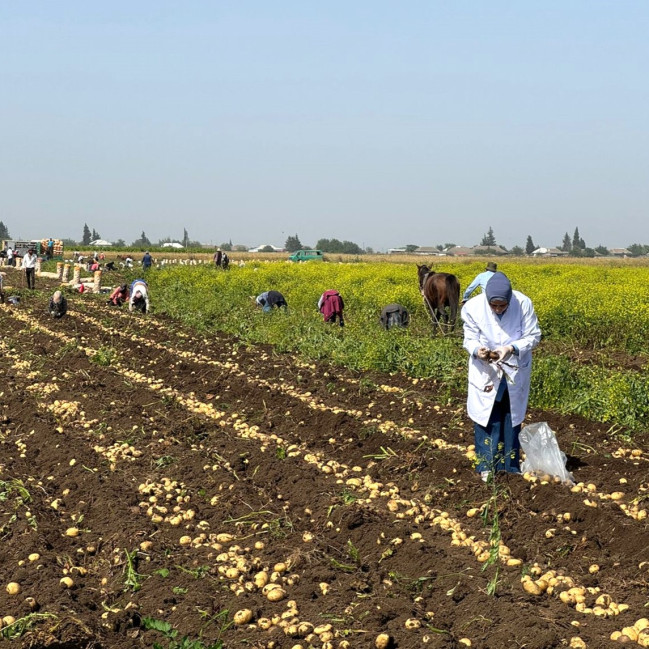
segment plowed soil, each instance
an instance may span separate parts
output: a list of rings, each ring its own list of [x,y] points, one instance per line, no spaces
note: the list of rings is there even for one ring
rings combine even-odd
[[[631,439],[605,425],[543,412],[529,412],[529,421],[547,421],[555,432],[577,482],[593,486],[576,493],[566,485],[532,483],[519,476],[498,476],[492,485],[479,481],[471,466],[472,429],[461,397],[450,396],[433,381],[394,376],[351,373],[340,368],[309,364],[265,346],[248,347],[231,337],[204,338],[170,320],[153,315],[143,317],[108,307],[100,296],[71,296],[69,315],[57,321],[46,313],[47,290],[24,295],[20,306],[1,306],[0,521],[0,615],[18,619],[2,630],[17,646],[83,648],[184,647],[373,647],[378,633],[388,633],[393,647],[463,647],[548,649],[564,646],[610,647],[610,635],[646,616],[649,597],[649,560],[646,510],[649,469],[647,439]],[[536,595],[525,591],[521,577],[536,579],[549,570],[556,571],[548,589]],[[570,587],[583,588],[582,603],[565,603],[559,596]],[[251,611],[248,623],[234,624],[236,611]],[[16,581],[21,591],[11,596],[4,587]]]

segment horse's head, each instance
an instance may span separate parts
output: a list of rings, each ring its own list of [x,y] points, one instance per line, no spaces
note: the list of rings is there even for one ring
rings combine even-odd
[[[419,285],[420,289],[422,288],[426,277],[431,273],[431,269],[426,265],[417,265]]]

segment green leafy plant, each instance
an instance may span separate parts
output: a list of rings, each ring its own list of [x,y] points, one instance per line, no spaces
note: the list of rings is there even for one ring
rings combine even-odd
[[[147,577],[136,572],[137,550],[133,550],[132,553],[125,549],[125,566],[124,570],[125,576],[125,588],[129,588],[134,592],[138,591],[141,587],[143,579]]]

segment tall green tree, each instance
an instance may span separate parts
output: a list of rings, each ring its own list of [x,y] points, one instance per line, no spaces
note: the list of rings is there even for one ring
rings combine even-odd
[[[294,252],[302,249],[303,246],[297,234],[294,236],[288,236],[285,243],[285,249],[289,252]]]
[[[578,248],[582,250],[586,248],[585,242],[580,236],[578,228],[575,228],[572,241],[572,245],[573,249]]]
[[[529,255],[533,253],[536,248],[536,247],[533,242],[531,235],[528,235],[525,248],[525,252]]]
[[[11,238],[9,232],[9,231],[5,224],[1,221],[0,222],[0,240],[4,240],[9,239]]]
[[[96,240],[101,238],[100,234],[93,228],[92,233],[92,239],[90,240]]]
[[[133,247],[147,247],[151,245],[150,241],[147,237],[144,231],[142,231],[140,238],[134,241],[132,244]]]
[[[185,248],[189,246],[190,241],[189,237],[188,232],[185,228],[184,230],[182,244]]]
[[[81,243],[84,245],[88,245],[92,241],[92,237],[91,232],[87,224],[84,224],[83,233]]]
[[[488,231],[483,237],[480,245],[485,246],[496,246],[496,239],[492,227],[489,227]]]
[[[560,249],[566,252],[570,252],[572,248],[572,243],[569,235],[567,231],[564,236],[562,246],[561,244]]]

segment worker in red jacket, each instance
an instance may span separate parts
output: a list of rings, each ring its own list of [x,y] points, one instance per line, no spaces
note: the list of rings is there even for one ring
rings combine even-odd
[[[338,321],[340,327],[344,327],[344,318],[343,316],[344,304],[343,300],[338,291],[334,290],[328,290],[323,293],[318,302],[318,308],[323,315],[324,321],[332,324]]]
[[[128,287],[125,283],[120,286],[116,287],[110,295],[108,302],[110,305],[121,307],[129,298],[129,292]]]

